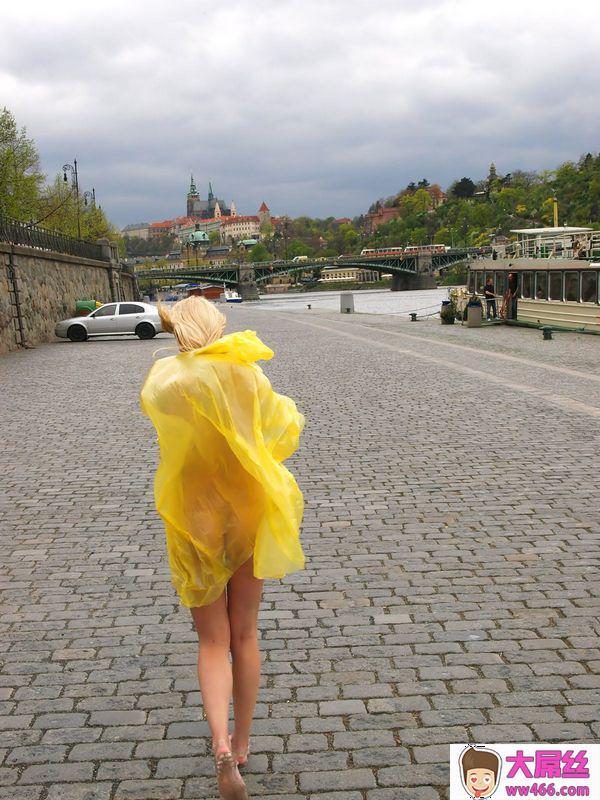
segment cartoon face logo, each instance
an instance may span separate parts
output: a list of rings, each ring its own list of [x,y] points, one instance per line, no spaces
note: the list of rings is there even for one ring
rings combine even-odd
[[[501,767],[501,758],[496,752],[476,746],[467,748],[460,757],[460,761],[463,784],[470,797],[475,798],[488,798],[493,794],[498,785]]]

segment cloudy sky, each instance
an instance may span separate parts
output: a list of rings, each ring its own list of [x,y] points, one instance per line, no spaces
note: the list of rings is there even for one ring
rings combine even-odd
[[[371,202],[423,177],[446,186],[455,178],[484,176],[492,159],[501,173],[517,169],[545,169],[599,148],[600,25],[596,4],[588,0],[340,0],[173,0],[23,1],[3,5],[0,32],[0,105],[7,105],[37,144],[45,172],[52,177],[65,161],[78,157],[81,189],[95,187],[99,201],[114,223],[152,221],[184,213],[191,170],[204,196],[209,178],[218,196],[235,200],[240,213],[254,213],[263,199],[277,215],[350,216],[363,212]]]

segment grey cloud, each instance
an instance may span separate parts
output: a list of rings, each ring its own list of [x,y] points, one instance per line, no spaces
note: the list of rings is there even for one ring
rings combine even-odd
[[[423,176],[445,184],[464,174],[480,177],[494,158],[500,170],[553,167],[561,161],[597,148],[599,35],[594,8],[583,0],[572,0],[568,14],[553,0],[528,3],[507,0],[500,6],[467,0],[396,0],[333,2],[286,0],[279,2],[233,0],[224,6],[180,0],[165,4],[111,1],[85,9],[63,0],[50,6],[33,1],[6,11],[0,36],[0,96],[36,140],[49,175],[77,154],[86,185],[95,185],[105,211],[118,223],[182,214],[190,169],[204,187],[210,178],[220,196],[235,200],[240,210],[253,213],[264,198],[275,212],[350,215],[364,211],[371,201]]]

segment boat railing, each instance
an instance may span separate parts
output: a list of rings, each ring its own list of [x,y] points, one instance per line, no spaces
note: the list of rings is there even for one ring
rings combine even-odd
[[[588,233],[570,234],[572,233],[541,235],[519,240],[506,245],[505,252],[506,256],[514,258],[522,257],[527,258],[556,258],[579,259],[593,259],[600,258],[600,231],[592,231]]]

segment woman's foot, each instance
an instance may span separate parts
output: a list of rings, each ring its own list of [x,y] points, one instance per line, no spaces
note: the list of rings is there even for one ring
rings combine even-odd
[[[231,751],[230,743],[224,740],[213,746],[218,787],[221,800],[248,800],[248,796],[244,782],[239,772],[235,757]]]
[[[247,740],[246,743],[238,742],[235,738],[235,733],[233,736],[229,737],[230,745],[232,751],[237,761],[238,766],[245,766],[247,763],[250,751],[250,745]]]

